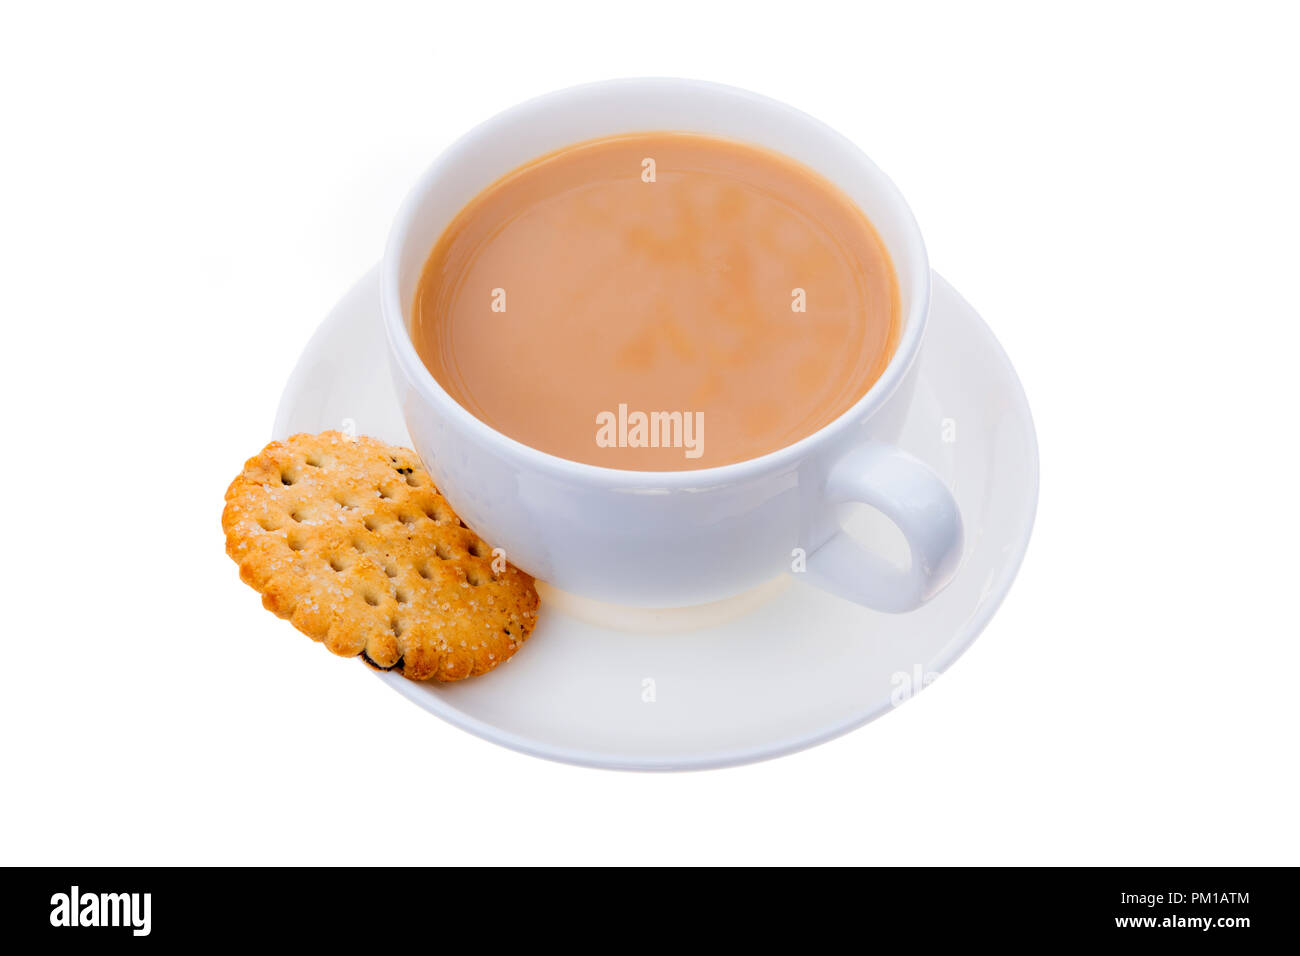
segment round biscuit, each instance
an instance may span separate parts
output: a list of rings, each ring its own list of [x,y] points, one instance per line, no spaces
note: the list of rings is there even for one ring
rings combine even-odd
[[[272,443],[245,464],[244,470],[228,487],[222,520],[228,554],[238,563],[241,578],[262,594],[264,606],[340,656],[360,656],[379,670],[398,670],[410,679],[451,681],[485,673],[511,657],[534,629],[539,601],[532,577],[514,567],[469,529],[446,502],[413,451],[365,437],[332,432],[300,434]]]

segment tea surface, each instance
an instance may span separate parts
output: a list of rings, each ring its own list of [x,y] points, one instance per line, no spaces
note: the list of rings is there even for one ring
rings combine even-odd
[[[413,303],[411,335],[423,362],[451,396],[479,419],[516,440],[559,457],[612,468],[657,471],[707,468],[750,459],[787,446],[828,424],[859,400],[881,375],[895,348],[900,323],[898,286],[888,253],[866,217],[840,189],[792,159],[754,146],[702,135],[656,132],[584,142],[539,158],[512,172],[479,194],[452,220],[427,260]]]

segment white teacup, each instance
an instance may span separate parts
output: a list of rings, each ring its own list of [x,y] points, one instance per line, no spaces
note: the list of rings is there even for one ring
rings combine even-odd
[[[915,609],[943,588],[954,574],[962,549],[962,522],[952,494],[931,468],[893,446],[914,381],[912,371],[923,337],[930,301],[930,269],[918,226],[895,186],[856,146],[821,122],[781,103],[735,88],[681,79],[628,79],[581,86],[533,99],[491,118],[452,144],[425,173],[400,209],[381,266],[382,307],[397,394],[416,449],[449,502],[484,539],[504,549],[507,559],[550,585],[595,600],[641,607],[683,606],[719,600],[805,566],[807,580],[868,607],[896,613]],[[890,252],[898,277],[904,323],[896,353],[881,377],[861,400],[824,428],[780,450],[736,464],[692,471],[642,472],[609,469],[555,457],[514,440],[480,421],[449,396],[421,362],[409,335],[410,310],[423,266],[440,234],[466,202],[503,175],[543,153],[602,136],[658,130],[690,131],[752,142],[799,160],[840,186],[866,213]],[[854,501],[877,508],[900,529],[911,552],[906,570],[859,545],[838,526],[837,507]]]

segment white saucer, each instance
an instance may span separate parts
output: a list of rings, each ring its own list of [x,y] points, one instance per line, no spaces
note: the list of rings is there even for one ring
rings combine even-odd
[[[935,468],[953,488],[966,524],[966,553],[952,584],[927,606],[902,616],[874,612],[806,585],[792,574],[734,599],[701,608],[650,612],[596,605],[539,585],[543,602],[537,630],[516,657],[489,675],[450,685],[412,682],[392,673],[378,676],[419,706],[485,739],[537,756],[589,766],[646,770],[701,769],[758,761],[818,744],[870,721],[927,685],[975,640],[1002,601],[1016,575],[1030,536],[1037,498],[1038,458],[1031,416],[1016,374],[996,340],[977,314],[936,273],[930,325],[921,355],[913,403],[900,445]],[[309,342],[284,391],[273,436],[351,428],[396,444],[410,445],[390,380],[374,270],[345,295]],[[861,535],[889,545],[869,514],[856,516]]]

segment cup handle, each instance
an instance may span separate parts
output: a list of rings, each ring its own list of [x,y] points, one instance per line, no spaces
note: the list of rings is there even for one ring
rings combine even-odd
[[[894,613],[911,611],[932,598],[948,584],[957,569],[963,550],[964,533],[960,513],[951,491],[930,467],[894,446],[868,441],[845,454],[830,470],[825,484],[824,501],[827,507],[845,503],[863,503],[878,509],[902,531],[911,553],[910,565],[905,571],[863,547],[841,529],[806,559],[806,580],[822,589],[874,609]]]

